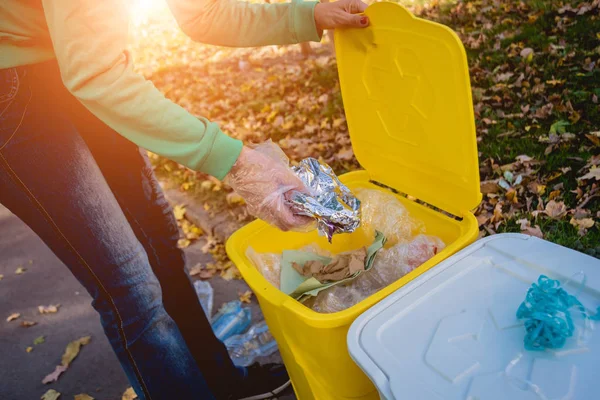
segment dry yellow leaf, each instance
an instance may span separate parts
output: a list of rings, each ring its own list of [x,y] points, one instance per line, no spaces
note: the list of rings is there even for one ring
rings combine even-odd
[[[239,300],[244,303],[250,304],[251,302],[251,298],[253,294],[250,290],[247,291],[239,295]]]
[[[238,268],[233,265],[226,269],[221,272],[221,276],[224,280],[229,281],[233,279],[240,279],[241,277],[241,273],[240,275]]]
[[[33,351],[33,347],[29,346],[26,348],[26,352],[29,353],[31,353]]]
[[[132,387],[128,387],[124,393],[123,392],[122,399],[120,400],[133,400],[138,398],[138,397]]]
[[[175,205],[174,209],[173,210],[176,220],[180,221],[181,219],[182,221],[186,212],[185,205],[179,204],[181,205]]]
[[[21,266],[20,266],[15,270],[15,274],[22,274],[27,270]]]
[[[185,238],[181,239],[179,239],[177,244],[180,249],[183,249],[188,247],[191,243],[191,242],[189,239]]]
[[[0,274],[0,280],[2,280],[4,276],[3,274]]]
[[[37,322],[33,321],[22,320],[20,324],[23,327],[29,327],[33,326],[37,324]]]
[[[238,204],[241,205],[245,204],[245,202],[243,198],[241,196],[234,192],[230,192],[226,197],[227,202],[230,204],[234,205]]]
[[[79,353],[81,347],[88,344],[91,340],[91,336],[85,336],[69,343],[66,348],[62,358],[61,364],[66,367],[68,367],[72,361],[76,358]]]
[[[342,126],[345,121],[345,119],[343,118],[337,118],[339,119],[334,119],[332,127],[337,129],[338,128],[341,126]]]
[[[57,400],[60,396],[61,394],[53,389],[50,389],[39,399],[44,400]]]
[[[87,394],[82,393],[74,396],[74,400],[93,400],[95,399]]]
[[[57,305],[42,306],[38,306],[39,313],[42,314],[46,314],[59,312],[58,311],[60,304],[55,304]]]
[[[20,313],[14,313],[10,315],[9,315],[6,320],[8,322],[10,322],[19,318],[20,317]]]

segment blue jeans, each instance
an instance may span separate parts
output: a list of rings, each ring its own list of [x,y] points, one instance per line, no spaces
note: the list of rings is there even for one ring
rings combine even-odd
[[[0,71],[0,201],[42,238],[92,296],[92,304],[99,314],[103,328],[134,389],[141,399],[227,399],[230,391],[242,378],[244,371],[234,366],[224,346],[214,335],[186,272],[184,255],[177,246],[178,234],[177,224],[158,184],[144,151],[119,135],[86,110],[62,85],[57,65],[52,62]]]

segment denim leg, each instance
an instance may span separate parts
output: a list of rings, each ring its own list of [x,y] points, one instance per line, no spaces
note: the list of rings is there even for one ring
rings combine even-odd
[[[54,98],[34,80],[24,79],[21,70],[17,94],[6,97],[12,91],[6,78],[0,83],[0,143],[0,201],[32,228],[67,266],[89,292],[109,340],[138,395],[143,399],[166,399],[175,398],[214,399],[179,329],[165,308],[161,286],[151,267],[146,251],[138,239],[87,146],[74,126],[64,112],[65,106],[60,97]],[[8,74],[5,69],[0,74]]]
[[[224,345],[216,338],[201,306],[185,267],[185,259],[183,251],[178,248],[179,231],[173,213],[155,176],[145,151],[121,136],[91,115],[79,130],[91,151],[96,161],[139,240],[143,245],[163,291],[163,302],[166,310],[178,326],[193,356],[213,392],[219,398],[226,398],[236,380],[241,379],[243,372],[236,368],[230,358]]]

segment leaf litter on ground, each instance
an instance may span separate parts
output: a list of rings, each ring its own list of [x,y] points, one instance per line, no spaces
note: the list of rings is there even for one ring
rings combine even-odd
[[[6,321],[9,322],[10,322],[19,318],[21,314],[19,313],[13,313],[7,317]]]
[[[44,393],[40,399],[43,400],[57,400],[61,395],[62,394],[53,389],[50,389]]]
[[[82,346],[89,344],[91,340],[91,336],[85,336],[71,342],[67,345],[64,353],[61,360],[61,364],[56,366],[54,371],[45,377],[42,381],[43,384],[47,384],[58,380],[61,375],[66,371],[71,363],[77,356]]]

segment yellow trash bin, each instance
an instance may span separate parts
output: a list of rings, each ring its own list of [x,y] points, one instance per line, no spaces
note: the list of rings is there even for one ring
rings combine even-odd
[[[478,224],[471,210],[480,203],[478,157],[469,76],[465,51],[458,37],[447,27],[417,18],[396,3],[375,3],[365,11],[370,20],[370,28],[337,31],[335,38],[341,87],[352,145],[357,158],[364,170],[343,175],[341,179],[350,189],[369,188],[385,191],[378,183],[395,189],[435,207],[438,211],[402,197],[398,197],[414,217],[424,220],[428,234],[438,235],[448,246],[428,262],[386,288],[348,309],[334,314],[319,314],[281,292],[266,281],[245,255],[249,246],[259,252],[280,252],[287,249],[297,249],[314,242],[329,251],[340,252],[370,244],[372,239],[359,230],[351,235],[335,235],[332,246],[314,232],[307,234],[291,232],[283,233],[261,221],[251,223],[236,232],[227,243],[228,254],[256,295],[268,325],[278,344],[298,398],[304,400],[378,399],[378,392],[371,382],[349,357],[346,336],[351,323],[366,310],[414,278],[475,240],[478,232]]]

